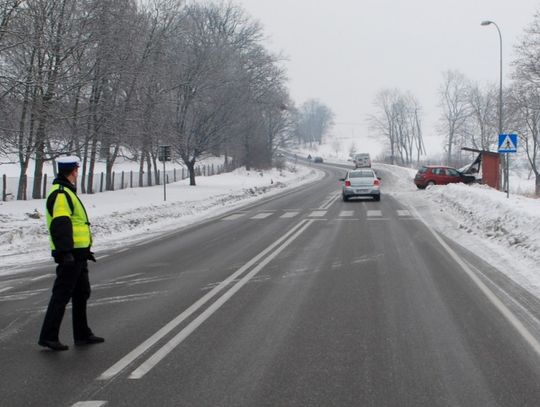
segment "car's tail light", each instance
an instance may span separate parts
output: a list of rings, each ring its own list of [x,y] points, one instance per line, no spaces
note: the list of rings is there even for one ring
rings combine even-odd
[[[375,179],[373,183],[374,186],[380,186],[380,180],[376,179]]]
[[[351,184],[350,180],[346,180],[345,182],[345,186],[348,187],[352,186],[351,185]]]

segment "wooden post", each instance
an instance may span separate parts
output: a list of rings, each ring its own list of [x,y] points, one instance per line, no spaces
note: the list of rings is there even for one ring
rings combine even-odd
[[[176,168],[174,168],[173,171],[173,179],[175,183],[176,181]]]
[[[122,171],[121,176],[121,184],[120,189],[124,189],[124,171]]]
[[[184,168],[182,168],[181,179],[183,180],[185,178],[184,175]]]
[[[104,174],[105,173],[101,172],[100,183],[100,193],[103,192],[104,175]]]
[[[115,172],[113,171],[112,175],[111,190],[112,191],[116,190],[115,189]]]
[[[130,188],[133,188],[133,172],[131,169],[130,174]]]

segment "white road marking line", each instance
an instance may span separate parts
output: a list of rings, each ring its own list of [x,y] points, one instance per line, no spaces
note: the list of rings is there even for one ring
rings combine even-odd
[[[224,218],[222,219],[224,220],[235,220],[240,218],[244,216],[244,214],[233,214],[228,216]]]
[[[44,275],[30,279],[30,281],[35,282],[33,281],[38,281],[40,280],[54,277],[54,274],[46,274],[48,275]]]
[[[339,193],[334,193],[336,194],[332,194],[328,199],[319,209],[326,210],[340,197]]]
[[[382,211],[378,210],[367,210],[367,216],[370,217],[381,217],[382,215]]]
[[[340,212],[339,216],[342,217],[352,217],[354,213],[354,211],[350,210],[344,210]]]
[[[397,210],[397,212],[398,216],[403,217],[407,217],[411,216],[411,214],[409,210]]]
[[[468,265],[442,238],[420,215],[413,207],[412,210],[417,218],[419,218],[440,244],[454,260],[471,279],[476,284],[480,290],[492,303],[506,319],[540,357],[540,343],[530,331],[526,327],[477,275],[472,270]]]
[[[117,254],[122,253],[129,250],[129,248],[124,248],[116,251]]]
[[[308,221],[307,219],[303,219],[294,226],[286,233],[254,257],[217,286],[164,326],[142,343],[99,376],[97,380],[107,380],[112,378],[117,375],[170,332],[226,287],[230,282],[235,280],[242,274],[279,245]]]
[[[82,401],[74,404],[72,407],[101,407],[105,405],[106,405],[107,401]]]
[[[7,287],[5,287],[0,289],[0,293],[7,291],[13,288],[14,287],[9,286]]]
[[[287,212],[283,214],[280,218],[292,218],[298,215],[300,213],[296,211],[293,212]]]
[[[272,253],[270,254],[248,273],[237,283],[226,292],[188,325],[135,370],[132,373],[128,379],[140,379],[162,360],[166,356],[201,325],[205,321],[213,314],[251,279],[271,261],[276,257],[300,235],[313,223],[313,220],[309,220],[297,231]]]
[[[264,219],[274,214],[271,212],[262,212],[255,215],[250,218],[251,219]]]
[[[312,211],[310,215],[307,216],[314,217],[320,217],[324,216],[327,212],[326,210],[314,210],[316,211]]]

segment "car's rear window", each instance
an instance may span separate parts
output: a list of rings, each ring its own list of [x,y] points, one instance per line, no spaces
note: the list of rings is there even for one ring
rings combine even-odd
[[[418,168],[418,173],[422,174],[426,172],[427,171],[427,167],[424,166],[422,167],[419,169]]]
[[[373,177],[373,172],[371,171],[351,171],[349,175],[350,178],[354,178],[369,177]]]

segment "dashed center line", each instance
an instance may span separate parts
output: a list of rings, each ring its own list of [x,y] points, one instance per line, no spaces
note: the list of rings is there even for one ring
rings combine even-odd
[[[320,211],[315,210],[317,211],[312,211],[309,216],[310,217],[324,217],[327,212],[326,210],[322,211],[318,210]]]
[[[292,218],[298,215],[300,213],[296,211],[290,211],[292,212],[287,212],[280,217],[281,218]]]
[[[354,211],[350,210],[343,210],[345,211],[341,211],[339,215],[341,217],[352,217],[354,215]]]
[[[368,210],[367,213],[367,217],[382,217],[382,211],[380,210]]]
[[[250,218],[251,219],[264,219],[274,214],[271,212],[262,212]]]
[[[397,212],[398,216],[402,217],[406,217],[411,216],[411,214],[409,210],[397,210]]]

